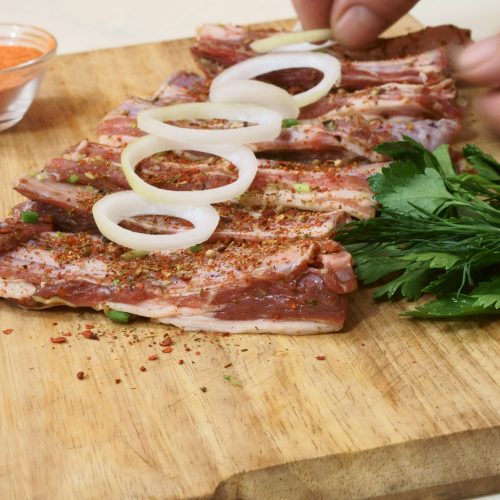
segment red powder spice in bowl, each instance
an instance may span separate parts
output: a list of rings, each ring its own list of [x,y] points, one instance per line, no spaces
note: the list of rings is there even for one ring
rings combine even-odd
[[[49,33],[39,28],[32,26],[0,23],[0,131],[11,127],[21,120],[31,104],[50,61],[55,55],[57,44],[55,38]]]

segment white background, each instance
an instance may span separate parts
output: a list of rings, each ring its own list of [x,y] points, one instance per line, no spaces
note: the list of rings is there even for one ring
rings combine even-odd
[[[237,24],[245,24],[294,17],[290,0],[101,0],[10,0],[2,0],[0,8],[0,22],[14,22],[38,25],[53,33],[59,41],[59,54],[193,36],[197,26],[205,22],[231,22]],[[500,0],[421,0],[411,13],[424,24],[431,25],[443,23],[452,23],[471,29],[476,40],[500,31]]]

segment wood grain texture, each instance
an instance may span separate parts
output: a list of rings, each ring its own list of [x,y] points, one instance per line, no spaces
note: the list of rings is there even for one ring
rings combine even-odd
[[[500,333],[498,324],[487,320],[476,322],[416,322],[398,316],[405,306],[397,303],[373,304],[366,290],[352,295],[348,323],[343,334],[302,337],[186,334],[144,321],[118,328],[97,313],[65,310],[24,311],[5,302],[0,302],[0,329],[13,328],[11,335],[0,334],[0,497],[48,499],[149,498],[349,498],[375,496],[418,498],[454,498],[500,490]],[[1,213],[22,199],[10,187],[15,178],[83,137],[90,136],[100,118],[128,94],[149,96],[166,76],[178,69],[195,69],[187,51],[190,41],[182,40],[59,57],[49,71],[36,101],[21,124],[0,135]],[[477,142],[500,156],[500,145],[471,117],[461,139]],[[157,343],[170,331],[175,343],[172,354],[164,354]],[[90,322],[102,337],[96,342],[77,334]],[[73,333],[66,344],[52,345],[49,338],[68,331]],[[408,17],[394,29],[396,34],[417,26]],[[230,385],[222,376],[235,376],[242,386]],[[84,371],[87,378],[78,381],[76,372]],[[158,354],[159,360],[147,361],[150,354]],[[323,362],[314,358],[319,354],[327,356]]]

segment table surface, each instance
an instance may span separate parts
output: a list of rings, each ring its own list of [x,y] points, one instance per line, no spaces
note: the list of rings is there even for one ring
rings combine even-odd
[[[243,2],[231,0],[186,0],[182,2],[171,0],[143,0],[139,3],[120,0],[88,0],[84,2],[69,2],[65,0],[52,0],[48,9],[46,2],[34,2],[30,0],[17,0],[13,2],[2,2],[2,22],[15,22],[39,25],[52,32],[59,41],[59,53],[68,53],[164,40],[170,40],[192,36],[199,25],[208,22],[231,22],[237,24],[246,24],[294,17],[291,0],[254,0]],[[410,13],[424,25],[453,23],[473,30],[474,37],[478,39],[491,35],[500,30],[500,2],[496,0],[478,0],[471,9],[471,0],[421,0]]]

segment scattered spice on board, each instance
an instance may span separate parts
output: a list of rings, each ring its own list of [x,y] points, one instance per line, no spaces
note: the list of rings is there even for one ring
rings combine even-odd
[[[204,386],[199,389],[204,393],[208,392],[207,391],[207,387]]]
[[[149,361],[153,361],[158,359],[158,357],[155,353],[154,355],[150,355],[148,358]]]
[[[180,365],[184,364],[184,360],[183,359],[179,359],[178,362],[179,366]]]
[[[165,339],[158,344],[162,347],[166,347],[172,345],[173,342],[170,336],[168,336],[164,338]]]
[[[52,343],[57,344],[63,343],[67,342],[67,338],[62,336],[60,337],[51,337],[50,340]]]
[[[85,377],[85,373],[82,371],[78,371],[76,375],[79,380],[83,380]]]
[[[8,335],[12,333],[13,331],[13,329],[11,328],[6,329],[2,330],[2,333],[6,335]]]
[[[120,384],[121,383],[121,379],[117,378],[116,380],[115,378],[115,384]]]
[[[139,368],[141,372],[145,372],[146,370],[147,369],[143,366],[142,366]]]
[[[317,354],[316,359],[321,361],[326,360],[326,356],[324,355],[318,355]]]
[[[232,366],[232,363],[231,362],[227,364],[224,366],[224,368],[228,368]]]
[[[99,338],[96,333],[88,329],[81,332],[81,335],[85,337],[86,339],[95,340],[99,340]]]
[[[173,348],[169,346],[165,348],[161,351],[164,353],[171,353],[173,350]]]

